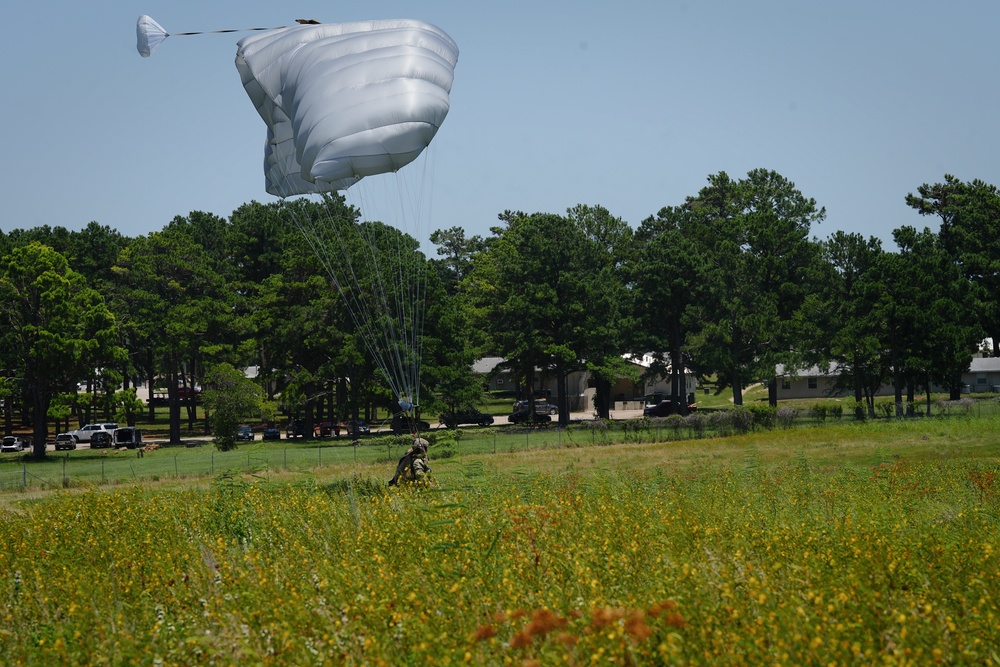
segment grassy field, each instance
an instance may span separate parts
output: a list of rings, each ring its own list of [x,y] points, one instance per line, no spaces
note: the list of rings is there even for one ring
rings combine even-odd
[[[51,452],[45,461],[31,461],[14,454],[0,457],[0,503],[3,491],[66,488],[145,481],[209,479],[221,474],[255,474],[267,477],[282,473],[311,476],[314,470],[331,466],[362,473],[373,465],[390,466],[410,444],[409,438],[375,434],[360,440],[357,446],[346,438],[243,443],[236,451],[220,452],[206,439],[196,439],[197,432],[185,434],[185,446],[163,446],[151,451],[120,450],[83,448],[68,452]],[[763,439],[780,443],[783,452],[791,443],[810,438],[810,428],[820,424],[822,436],[847,441],[874,432],[912,429],[922,433],[933,433],[944,420],[1000,416],[1000,402],[981,399],[945,411],[935,406],[937,417],[900,420],[883,418],[862,422],[846,417],[818,417],[812,414],[817,402],[804,403],[795,409],[797,416],[779,424],[769,412],[770,425],[733,419],[740,411],[707,409],[686,419],[585,420],[574,422],[564,430],[549,424],[542,428],[505,427],[449,429],[435,428],[425,435],[432,441],[434,458],[532,451],[553,451],[556,458],[563,458],[565,450],[612,444],[649,444],[695,440],[698,452],[712,451],[716,440],[748,429],[758,436],[773,429],[779,430]],[[147,429],[147,440],[157,437],[157,432]]]
[[[965,414],[941,419],[846,421],[701,439],[646,440],[653,431],[514,434],[494,447],[488,433],[432,445],[433,483],[397,489],[385,488],[393,457],[380,447],[324,448],[330,459],[308,465],[232,466],[212,474],[166,475],[133,483],[2,493],[0,543],[0,664],[520,665],[581,664],[1000,664],[1000,485],[1000,418]],[[189,450],[194,458],[213,454],[206,446]],[[534,447],[529,438],[560,438]]]

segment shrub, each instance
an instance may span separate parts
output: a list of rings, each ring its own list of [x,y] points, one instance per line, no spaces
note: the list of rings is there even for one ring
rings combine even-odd
[[[789,428],[792,426],[795,419],[798,415],[798,410],[791,407],[783,406],[777,410],[776,415],[777,422],[784,428]]]
[[[745,406],[738,406],[729,412],[732,414],[730,418],[733,429],[739,433],[747,433],[755,426],[755,411]]]
[[[890,418],[894,416],[896,409],[896,405],[894,401],[888,400],[883,400],[875,402],[875,408],[877,413],[881,413],[883,417]]]
[[[709,415],[707,422],[721,434],[728,434],[732,428],[732,410],[721,410],[723,411],[714,412]]]
[[[709,419],[702,413],[693,413],[684,418],[686,425],[694,432],[699,435],[703,435]]]
[[[753,404],[747,407],[752,415],[754,428],[772,429],[775,425],[778,409],[769,405],[763,405]]]
[[[673,430],[675,437],[677,437],[681,428],[685,426],[686,422],[685,417],[675,414],[674,415],[670,415],[663,420],[665,426]]]

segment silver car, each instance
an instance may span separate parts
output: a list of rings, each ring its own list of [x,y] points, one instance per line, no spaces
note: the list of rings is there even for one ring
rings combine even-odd
[[[77,445],[76,440],[70,433],[61,433],[56,435],[55,450],[59,451],[64,449],[69,450],[75,450]]]
[[[25,442],[16,436],[5,436],[0,444],[0,452],[5,453],[13,453],[22,451],[25,447]]]

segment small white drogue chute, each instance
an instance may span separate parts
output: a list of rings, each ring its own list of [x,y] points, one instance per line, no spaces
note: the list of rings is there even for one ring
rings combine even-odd
[[[136,29],[137,33],[137,49],[142,57],[149,57],[169,35],[155,20],[145,14],[138,18]]]
[[[142,57],[149,57],[168,36],[184,36],[208,34],[217,34],[250,31],[264,31],[281,29],[287,26],[268,28],[225,29],[221,30],[169,33],[156,21],[147,15],[143,15],[138,18],[136,27],[137,37],[137,50]],[[301,24],[309,24],[316,22],[313,20],[299,19],[297,22]]]

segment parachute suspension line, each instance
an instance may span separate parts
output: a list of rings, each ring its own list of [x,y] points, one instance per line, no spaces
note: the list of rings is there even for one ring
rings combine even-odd
[[[311,220],[308,212],[299,213],[293,209],[292,219],[337,288],[356,328],[359,337],[369,352],[378,369],[383,373],[393,393],[399,395],[400,389],[399,377],[386,361],[385,351],[378,344],[379,336],[374,327],[374,322],[371,316],[364,316],[375,304],[363,304],[360,292],[360,284],[351,259],[347,243],[342,243],[333,237],[339,234],[334,230],[322,228],[326,226],[331,227],[337,223],[328,215],[327,226],[318,221]],[[336,268],[337,264],[346,268],[343,272],[338,272]]]
[[[425,260],[419,264],[420,270],[415,280],[410,282],[412,290],[409,296],[409,302],[413,308],[410,334],[414,353],[410,370],[413,385],[419,393],[426,315],[425,308],[428,284],[428,267]],[[406,211],[414,212],[412,236],[419,240],[421,235],[418,230],[423,229],[424,202],[423,197],[428,190],[428,165],[434,148],[430,145],[423,153],[420,161],[421,167],[418,185],[414,190],[408,178],[396,179],[398,194],[397,201],[401,202],[400,219],[407,220]]]
[[[403,233],[388,235],[393,244],[383,244],[382,251],[388,255],[388,261],[379,262],[373,255],[374,262],[378,267],[378,279],[383,287],[384,305],[387,311],[399,315],[388,319],[388,337],[403,389],[398,396],[407,403],[419,405],[420,378],[424,316],[424,299],[426,291],[426,267],[416,258],[412,244],[417,238],[411,214],[420,209],[413,204],[411,183],[406,175],[398,172],[394,176],[363,181],[349,191],[360,196],[359,208],[363,211],[377,211],[380,204],[389,203],[398,207],[395,216]],[[367,222],[361,227],[366,233],[366,246],[375,252],[379,240],[376,235],[379,228]],[[385,186],[391,181],[395,183],[395,193]],[[382,210],[380,214],[389,215],[392,211]],[[381,193],[374,193],[381,185]]]
[[[221,34],[241,32],[263,31],[283,29],[290,26],[242,28],[238,29],[226,29],[203,31],[194,31],[169,33],[151,17],[144,15],[137,19],[137,49],[142,57],[149,57],[167,37],[176,36],[188,36],[210,34]],[[307,20],[297,20],[301,23]]]
[[[275,27],[261,27],[234,29],[225,29],[205,31],[199,31],[172,33],[169,33],[168,36],[185,36],[209,34],[220,34],[241,32],[260,31],[283,29],[290,26],[277,26]]]
[[[394,395],[401,397],[406,391],[403,379],[395,369],[400,368],[400,363],[392,364],[390,355],[396,346],[390,339],[384,343],[385,335],[373,313],[385,312],[385,289],[377,282],[372,284],[372,303],[367,303],[363,294],[364,276],[359,274],[359,268],[378,268],[378,262],[369,260],[366,267],[355,267],[356,261],[351,252],[352,241],[360,240],[344,235],[345,221],[339,221],[329,205],[324,202],[323,207],[325,214],[324,219],[314,219],[309,208],[292,200],[288,205],[295,225],[301,233],[339,292],[358,335],[377,367],[381,371]],[[279,159],[285,159],[285,150],[278,144],[273,146]],[[349,230],[363,232],[365,228],[351,220]],[[370,237],[359,244],[370,252],[372,247]],[[288,183],[283,181],[280,185],[284,192]]]
[[[424,305],[427,288],[427,268],[415,252],[416,234],[409,235],[414,211],[420,210],[408,177],[399,172],[392,176],[364,179],[346,193],[359,201],[354,207],[363,212],[374,211],[392,204],[402,229],[394,229],[372,215],[366,215],[358,222],[339,219],[332,203],[324,203],[325,219],[316,221],[306,209],[289,202],[294,222],[337,289],[359,337],[405,412],[409,412],[406,406],[419,406],[421,362],[425,320]],[[395,181],[395,192],[386,186],[386,179]],[[389,215],[393,211],[381,210],[379,215]]]

